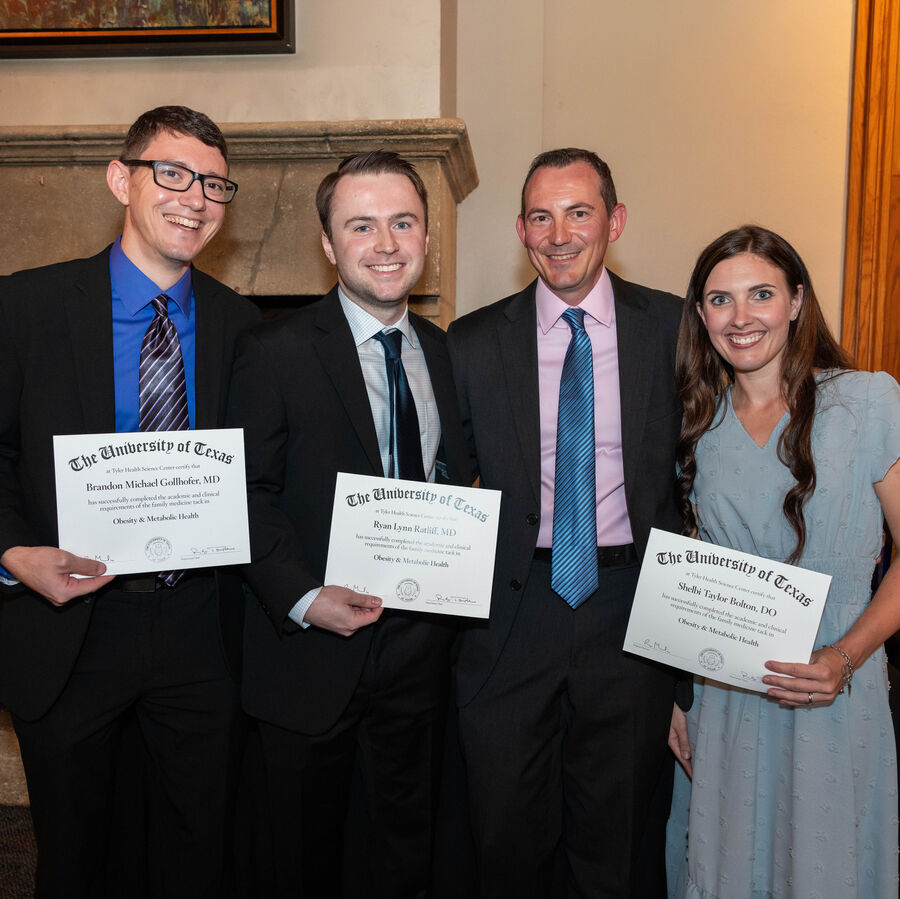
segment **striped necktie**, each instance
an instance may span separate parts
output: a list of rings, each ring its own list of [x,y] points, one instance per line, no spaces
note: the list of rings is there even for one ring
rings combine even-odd
[[[139,368],[139,431],[186,430],[189,424],[185,375],[180,343],[176,329],[168,315],[167,309],[168,295],[160,294],[152,302],[156,314],[144,336],[141,348]]]
[[[393,460],[391,476],[399,479],[425,481],[419,425],[415,403],[401,359],[402,331],[396,329],[386,332],[379,332],[373,336],[384,346],[386,370],[389,389],[390,421],[390,455]]]
[[[139,431],[187,430],[189,425],[185,373],[179,338],[175,327],[169,318],[167,308],[169,297],[165,294],[160,294],[152,302],[156,314],[144,335],[141,348],[139,367]],[[184,575],[184,570],[158,572],[157,581],[173,588]]]
[[[574,610],[598,587],[597,553],[593,364],[591,340],[584,327],[584,309],[569,308],[561,316],[573,330],[561,373],[557,435],[552,544],[551,586]]]

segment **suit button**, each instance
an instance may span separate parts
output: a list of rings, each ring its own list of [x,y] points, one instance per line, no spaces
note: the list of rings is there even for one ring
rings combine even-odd
[[[539,521],[539,517],[537,513],[531,512],[526,517],[526,523],[532,526],[536,525]]]
[[[510,582],[510,586],[512,590],[516,591],[520,590],[522,586],[521,582],[517,579],[512,579]]]

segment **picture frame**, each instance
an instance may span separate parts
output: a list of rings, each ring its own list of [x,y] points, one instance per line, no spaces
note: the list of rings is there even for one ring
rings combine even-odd
[[[294,53],[294,0],[0,0],[0,58],[105,57],[257,54],[262,53]]]

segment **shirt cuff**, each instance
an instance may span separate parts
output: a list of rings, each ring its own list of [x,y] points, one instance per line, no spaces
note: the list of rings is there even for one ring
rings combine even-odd
[[[6,569],[0,566],[0,583],[8,586],[12,586],[20,583],[14,578],[11,575]]]
[[[304,620],[305,615],[315,599],[317,598],[322,588],[321,587],[308,591],[292,608],[288,614],[289,618],[303,629],[309,628],[310,624]]]

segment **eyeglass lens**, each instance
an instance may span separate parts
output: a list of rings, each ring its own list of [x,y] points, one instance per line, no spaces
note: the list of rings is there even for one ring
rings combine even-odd
[[[201,175],[177,164],[162,162],[157,162],[154,166],[154,179],[159,186],[169,189],[182,192],[187,191],[192,185],[194,180],[200,180],[205,197],[215,202],[228,203],[233,197],[237,188],[236,184],[226,179],[208,175]]]

